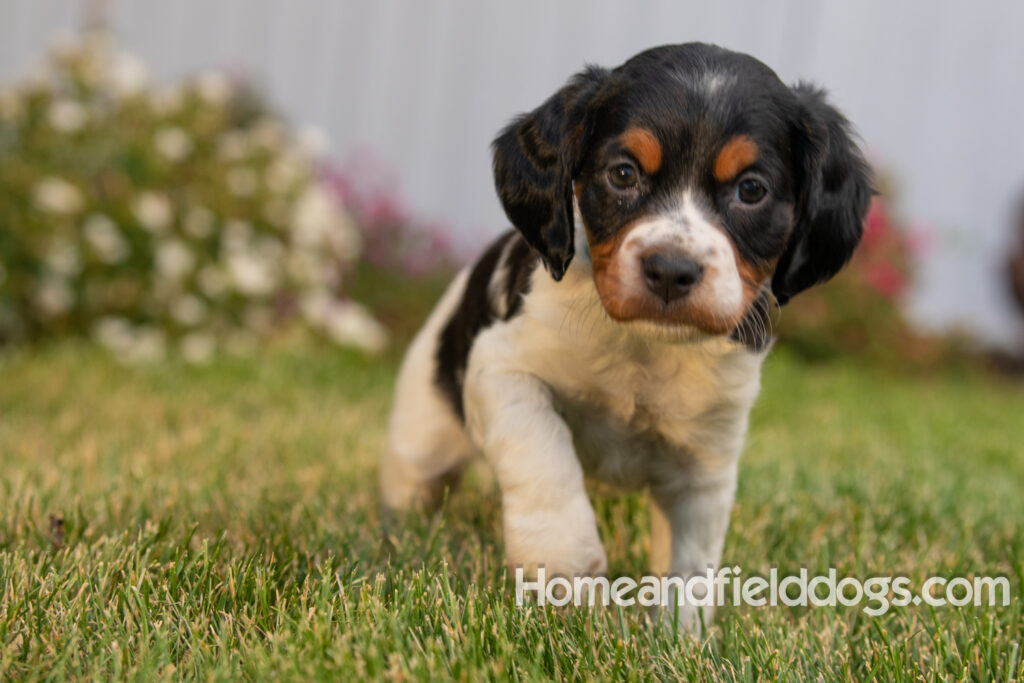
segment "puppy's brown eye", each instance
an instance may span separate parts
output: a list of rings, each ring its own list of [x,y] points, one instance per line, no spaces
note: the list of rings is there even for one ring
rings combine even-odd
[[[761,201],[767,193],[767,189],[762,182],[754,178],[748,178],[741,181],[737,187],[737,197],[740,202],[747,204],[755,204]]]
[[[638,175],[637,170],[631,163],[621,163],[610,168],[608,172],[609,180],[613,186],[619,189],[629,189],[635,186],[638,181]]]

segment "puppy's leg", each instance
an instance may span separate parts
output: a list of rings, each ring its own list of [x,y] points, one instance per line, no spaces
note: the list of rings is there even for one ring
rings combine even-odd
[[[701,466],[681,472],[679,482],[652,488],[652,531],[659,532],[657,520],[667,521],[668,533],[661,529],[660,542],[669,541],[668,553],[662,544],[659,554],[668,560],[668,575],[688,579],[695,576],[705,576],[709,568],[716,573],[720,562],[736,486],[737,470],[735,459],[715,466]],[[713,616],[715,594],[708,596],[708,605],[683,604],[678,607],[678,625],[682,629],[699,634],[703,625],[708,627]],[[659,538],[652,536],[652,560],[657,560],[655,545]],[[672,619],[670,608],[662,614],[667,621]],[[669,596],[674,605],[680,596],[674,594]],[[655,566],[655,570],[664,574],[664,568]]]
[[[466,279],[464,272],[452,284],[410,346],[398,376],[394,403],[389,424],[387,445],[380,463],[380,485],[382,500],[386,508],[392,511],[402,511],[416,506],[430,507],[438,502],[446,483],[452,483],[466,461],[477,454],[453,408],[436,386],[438,334],[462,295]]]
[[[547,386],[531,374],[495,369],[491,363],[476,363],[478,370],[469,374],[466,387],[467,425],[474,442],[480,446],[494,470],[502,495],[505,548],[510,567],[522,566],[526,574],[533,575],[539,566],[544,566],[548,576],[599,575],[607,570],[606,556],[597,531],[595,514],[585,490],[583,471],[574,449],[569,428],[553,408],[551,393]]]

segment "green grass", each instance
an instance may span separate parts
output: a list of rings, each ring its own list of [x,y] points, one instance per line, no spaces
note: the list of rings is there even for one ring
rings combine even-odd
[[[376,468],[396,362],[320,348],[291,347],[199,368],[172,363],[148,368],[124,368],[90,348],[69,344],[0,360],[0,679],[42,678],[219,679],[479,678],[518,679],[782,678],[791,680],[883,678],[1005,680],[1024,673],[1022,589],[1024,582],[1024,388],[968,374],[930,377],[895,376],[850,364],[808,366],[778,351],[768,362],[744,462],[724,559],[750,573],[838,570],[840,575],[907,574],[918,584],[929,575],[1005,575],[1011,580],[1012,602],[1008,607],[904,607],[872,619],[857,608],[722,608],[712,636],[700,643],[648,624],[640,608],[586,611],[514,606],[513,588],[503,569],[498,500],[485,475],[473,476],[436,518],[416,518],[385,540],[377,515]],[[646,566],[646,513],[639,495],[597,504],[612,574],[640,575]]]

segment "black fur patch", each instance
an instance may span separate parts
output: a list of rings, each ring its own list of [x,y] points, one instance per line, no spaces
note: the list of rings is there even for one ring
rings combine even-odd
[[[505,274],[504,291],[494,293],[505,301],[503,321],[511,319],[522,309],[522,299],[529,289],[530,276],[539,263],[539,257],[518,233],[510,231],[500,236],[484,253],[473,266],[466,284],[462,299],[441,333],[438,347],[436,383],[459,417],[464,420],[463,388],[468,356],[477,335],[497,319],[499,308],[491,298],[490,284],[497,273],[503,269]]]
[[[506,313],[503,319],[508,320],[514,317],[521,309],[524,297],[529,291],[530,279],[538,260],[538,256],[524,239],[515,236],[512,244],[509,249],[505,264],[506,270]]]

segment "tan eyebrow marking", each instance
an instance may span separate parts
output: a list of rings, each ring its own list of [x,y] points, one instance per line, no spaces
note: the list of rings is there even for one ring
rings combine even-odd
[[[636,158],[644,172],[649,175],[656,173],[660,168],[662,161],[662,147],[652,132],[645,128],[639,127],[634,127],[625,131],[620,137],[620,141]]]
[[[729,140],[722,148],[716,157],[713,169],[714,177],[720,182],[727,182],[738,176],[744,169],[752,164],[757,160],[759,153],[757,145],[748,135],[737,135]]]

